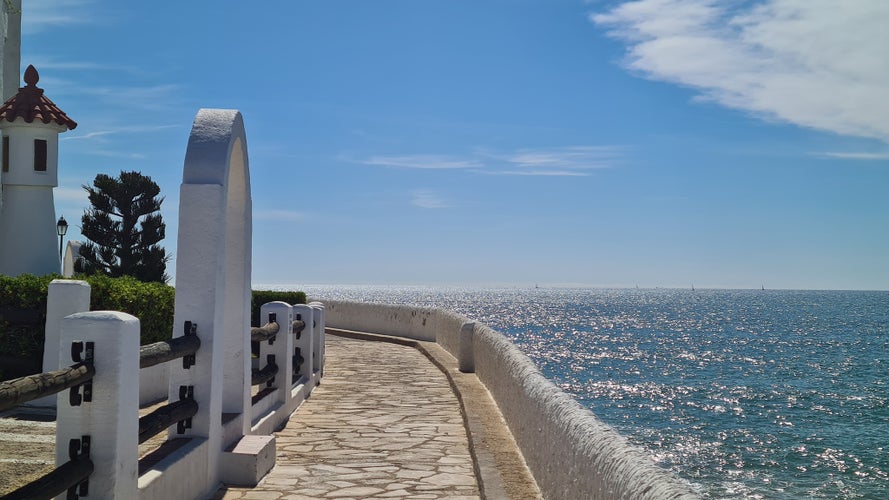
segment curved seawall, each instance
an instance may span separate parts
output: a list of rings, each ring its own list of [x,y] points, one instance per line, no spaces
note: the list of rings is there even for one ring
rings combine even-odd
[[[567,499],[623,498],[628,499],[685,499],[698,498],[687,485],[657,465],[640,449],[628,443],[626,439],[542,375],[530,359],[502,334],[450,311],[409,306],[324,300],[327,313],[326,322],[327,327],[383,334],[438,343],[464,365],[475,367],[475,372],[497,403],[541,491],[546,498]]]

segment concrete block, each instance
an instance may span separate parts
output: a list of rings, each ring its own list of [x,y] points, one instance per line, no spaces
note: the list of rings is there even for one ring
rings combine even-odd
[[[274,467],[276,459],[276,443],[274,435],[246,435],[222,453],[220,464],[220,480],[228,485],[254,487]]]

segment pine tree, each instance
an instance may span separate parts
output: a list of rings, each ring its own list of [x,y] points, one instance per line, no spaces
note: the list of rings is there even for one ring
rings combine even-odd
[[[97,174],[92,187],[82,185],[87,192],[92,207],[83,212],[81,234],[89,240],[80,247],[80,258],[75,264],[75,271],[90,274],[105,274],[115,277],[127,275],[146,282],[167,282],[169,278],[165,271],[169,259],[164,248],[157,244],[165,237],[165,225],[159,212],[164,198],[159,196],[160,188],[151,178],[140,173],[122,171],[119,177],[114,178],[104,174]]]

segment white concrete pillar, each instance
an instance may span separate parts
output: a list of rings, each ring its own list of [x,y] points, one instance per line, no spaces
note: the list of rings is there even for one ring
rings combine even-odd
[[[473,343],[475,322],[467,322],[462,324],[459,334],[459,357],[458,362],[460,371],[466,373],[471,373],[475,372],[474,353]]]
[[[223,448],[250,431],[250,358],[249,329],[252,257],[252,206],[245,130],[241,114],[234,110],[201,109],[195,118],[187,146],[180,197],[174,336],[182,335],[184,321],[196,321],[198,334],[202,344],[196,356],[196,364],[188,370],[174,363],[170,370],[170,400],[178,400],[179,385],[192,386],[199,409],[186,435],[207,438],[206,471],[194,471],[194,481],[209,485],[208,494],[219,480],[220,453]],[[241,429],[228,425],[223,439],[222,412],[235,413]]]
[[[87,282],[78,280],[52,280],[48,287],[47,310],[45,329],[45,338],[42,369],[45,372],[57,370],[63,367],[59,355],[59,347],[61,339],[61,324],[63,318],[72,314],[89,311],[91,288]],[[56,394],[30,402],[28,406],[51,407],[56,407]]]
[[[222,446],[221,437],[222,389],[224,384],[222,364],[224,344],[222,334],[224,273],[220,272],[223,235],[219,229],[224,222],[225,204],[224,186],[218,185],[200,185],[182,184],[180,191],[180,209],[173,338],[185,335],[184,324],[188,321],[195,325],[201,345],[195,356],[195,364],[186,370],[181,362],[173,362],[170,366],[169,401],[179,401],[180,386],[192,386],[195,399],[198,405],[198,412],[192,419],[192,427],[184,432],[184,436],[208,438],[209,442],[208,472],[211,482],[215,480],[219,451]],[[175,426],[169,430],[171,438],[180,437]]]
[[[72,358],[72,342],[82,342],[86,352],[88,342],[93,343],[93,360],[95,375],[92,381],[92,402],[83,401],[79,406],[71,406],[69,399],[70,389],[58,394],[56,438],[56,467],[68,461],[69,440],[90,436],[90,457],[95,467],[89,479],[89,499],[137,498],[138,440],[139,424],[138,402],[140,325],[137,318],[121,312],[99,311],[77,313],[63,319],[59,355],[63,364],[69,365],[78,361]],[[82,396],[85,390],[82,386],[78,391]]]
[[[264,324],[270,321],[270,315],[274,315],[279,327],[279,331],[272,343],[262,342],[260,353],[261,357],[261,365],[265,366],[269,353],[275,357],[275,363],[278,367],[278,371],[272,385],[276,388],[276,400],[289,408],[292,399],[291,392],[293,367],[292,362],[293,344],[292,326],[293,316],[292,307],[287,302],[276,301],[261,305],[260,323]]]
[[[325,352],[325,321],[326,315],[323,303],[319,302],[312,302],[308,305],[314,309],[314,313],[313,356],[312,366],[314,371],[318,372],[323,375],[324,360]]]
[[[314,343],[315,335],[313,325],[315,321],[315,309],[307,305],[301,304],[293,305],[293,314],[295,320],[301,320],[305,322],[305,328],[299,333],[294,335],[294,351],[291,352],[295,355],[295,350],[299,348],[299,355],[303,357],[303,362],[298,368],[294,367],[300,377],[304,377],[307,381],[311,379],[313,369]]]
[[[2,98],[3,102],[15,95],[20,85],[21,70],[20,66],[21,38],[21,10],[22,4],[21,0],[4,0],[4,5],[0,6],[3,11],[3,21],[4,35],[0,43],[2,50],[2,73],[0,73],[0,84],[2,84]]]

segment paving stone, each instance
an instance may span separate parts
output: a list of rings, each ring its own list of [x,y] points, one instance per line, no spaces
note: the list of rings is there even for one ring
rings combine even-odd
[[[413,348],[385,343],[328,338],[324,381],[276,435],[278,446],[277,464],[257,489],[228,487],[223,498],[302,500],[306,498],[395,498],[399,499],[480,498],[459,404],[446,377],[418,351]],[[373,363],[367,360],[386,360]]]
[[[363,486],[355,486],[331,492],[325,495],[326,498],[363,497],[368,497],[379,493],[383,493],[385,490],[379,488]]]

